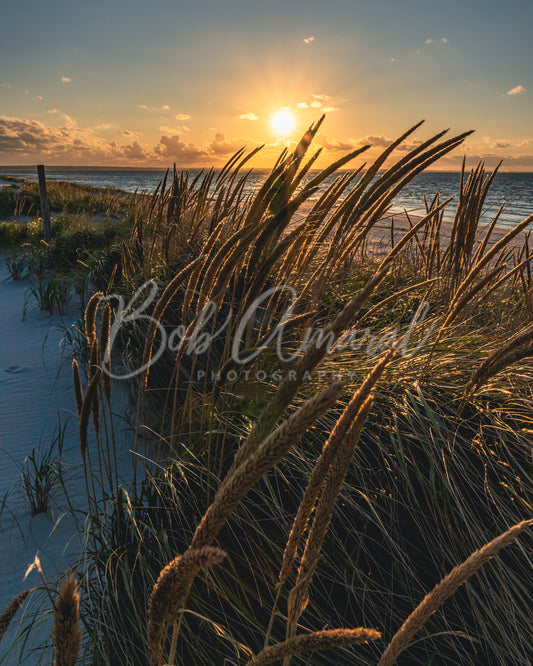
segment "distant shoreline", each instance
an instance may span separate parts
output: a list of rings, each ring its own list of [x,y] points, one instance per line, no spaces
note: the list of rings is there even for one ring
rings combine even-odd
[[[145,172],[149,171],[158,172],[164,172],[168,169],[172,169],[174,165],[160,166],[93,166],[81,165],[77,166],[71,165],[45,165],[46,169],[53,171],[69,171],[74,172],[78,171],[89,172],[121,172],[125,171],[134,172]],[[18,171],[26,171],[37,168],[35,163],[24,165],[0,165],[0,175],[17,175],[9,170]],[[423,173],[436,174],[461,174],[461,169],[427,169]],[[521,170],[519,169],[507,170],[503,167],[499,169],[499,174],[509,175],[514,174],[526,175],[530,174],[533,175],[533,170]],[[177,170],[194,170],[207,169],[212,167],[205,165],[177,165]],[[254,170],[267,172],[272,170],[270,167],[253,167]],[[335,173],[343,173],[351,169],[342,169]],[[313,172],[323,170],[319,168],[309,170]],[[224,166],[218,166],[214,170],[221,170]],[[487,169],[491,171],[494,169]]]
[[[58,167],[49,167],[46,171],[47,177],[50,181],[75,183],[92,187],[117,190],[129,193],[152,193],[164,177],[167,170],[131,167],[127,168],[109,167],[102,169],[95,167],[82,168],[70,167],[62,169]],[[524,219],[533,212],[533,172],[499,172],[484,203],[483,223],[489,223],[502,204],[506,204],[498,225],[504,228],[510,228]],[[450,220],[454,216],[460,179],[460,173],[449,171],[428,171],[419,174],[403,187],[402,192],[395,197],[392,213],[399,214],[406,210],[414,216],[423,215],[425,210],[424,197],[430,202],[438,191],[441,201],[452,199],[445,212],[445,218]],[[8,168],[0,166],[0,186],[10,177],[35,182],[37,178],[36,169],[29,167]],[[245,195],[252,195],[261,186],[270,170],[258,169],[250,171],[245,187]],[[202,169],[193,169],[189,171],[191,178],[195,177]],[[315,193],[311,198],[311,202],[316,201],[320,193]],[[333,181],[333,177],[324,186]]]

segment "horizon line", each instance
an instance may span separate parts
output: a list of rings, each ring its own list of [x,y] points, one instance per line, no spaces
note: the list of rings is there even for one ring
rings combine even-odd
[[[97,165],[45,165],[45,169],[56,170],[112,171],[163,171],[172,170],[175,165],[167,166],[137,166]],[[9,169],[20,170],[36,169],[37,163],[19,164],[0,165],[0,170],[4,171]],[[183,165],[175,168],[179,171],[193,169],[223,169],[224,165],[219,166],[209,165]],[[434,168],[432,169],[425,169],[422,173],[462,173],[460,168],[453,169],[447,168],[440,169]],[[499,173],[533,173],[533,169],[506,168],[502,165],[499,170]],[[269,171],[272,167],[262,167],[258,166],[251,169],[254,170]],[[309,171],[321,171],[324,169],[318,168],[314,168]],[[342,169],[337,173],[350,171],[350,169]],[[487,168],[488,171],[494,171],[494,168]]]

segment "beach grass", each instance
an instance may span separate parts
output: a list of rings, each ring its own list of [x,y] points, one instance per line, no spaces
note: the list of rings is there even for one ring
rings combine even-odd
[[[5,218],[14,220],[0,222],[0,249],[4,256],[4,262],[12,279],[29,282],[27,306],[34,302],[42,310],[54,313],[64,314],[72,297],[76,296],[82,309],[92,292],[108,284],[111,274],[121,262],[122,243],[129,238],[135,209],[138,205],[135,196],[113,190],[100,190],[91,187],[52,181],[49,190],[53,193],[50,198],[52,243],[43,242],[43,222],[38,216],[38,193],[36,184],[24,181],[0,190],[0,204]]]
[[[49,179],[47,185],[47,190],[50,212],[55,213],[69,213],[74,214],[83,212],[91,215],[100,214],[107,216],[120,216],[129,210],[131,197],[122,191],[109,188],[99,188],[72,182],[66,182]],[[9,177],[10,184],[0,188],[0,218],[16,218],[22,216],[38,217],[40,213],[40,203],[38,183]]]
[[[105,262],[115,247],[114,261],[87,283],[85,316],[79,327],[74,383],[87,496],[86,545],[77,566],[84,631],[82,663],[123,664],[300,664],[526,664],[532,639],[526,588],[531,519],[531,292],[528,218],[495,243],[490,237],[497,223],[481,228],[483,201],[494,177],[481,166],[463,175],[450,234],[444,239],[443,213],[451,203],[430,192],[421,219],[405,218],[382,239],[376,231],[402,186],[460,144],[469,133],[450,138],[439,132],[409,152],[395,151],[420,125],[412,127],[363,168],[364,147],[320,172],[310,171],[317,155],[306,156],[321,122],[310,127],[293,153],[284,152],[253,196],[244,195],[248,154],[240,150],[222,171],[208,170],[196,177],[173,170],[151,197],[136,201],[128,234],[112,247],[95,248],[94,261]],[[129,395],[134,477],[126,484],[117,477],[115,393]],[[138,308],[154,292],[144,311],[151,318],[131,317],[113,334],[116,315]],[[319,190],[325,179],[354,161],[356,165]],[[274,329],[283,334],[283,356],[269,336]]]

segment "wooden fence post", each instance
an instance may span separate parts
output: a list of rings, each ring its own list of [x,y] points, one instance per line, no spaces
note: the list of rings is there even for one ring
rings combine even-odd
[[[45,169],[44,165],[37,165],[37,169],[39,185],[41,215],[43,222],[43,234],[45,243],[50,243],[52,239],[51,230],[50,214],[49,209],[46,186]]]

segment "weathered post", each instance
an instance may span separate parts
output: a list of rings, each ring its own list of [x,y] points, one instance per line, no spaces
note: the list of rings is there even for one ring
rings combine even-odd
[[[51,228],[50,215],[47,194],[46,186],[45,169],[44,165],[37,165],[37,168],[39,185],[40,203],[41,215],[43,222],[43,234],[45,243],[50,243],[52,239],[51,232]]]

